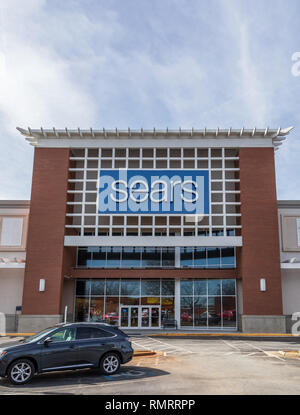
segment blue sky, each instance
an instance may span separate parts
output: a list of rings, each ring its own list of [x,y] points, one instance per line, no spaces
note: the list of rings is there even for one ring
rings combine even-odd
[[[299,34],[300,0],[144,0],[32,0],[11,0],[0,4],[0,199],[30,199],[33,150],[16,130],[16,126],[38,128],[65,128],[116,128],[166,128],[204,128],[279,127],[296,126],[276,155],[278,199],[300,199],[300,144],[298,133],[300,129],[300,77],[292,74],[292,55],[300,49]]]

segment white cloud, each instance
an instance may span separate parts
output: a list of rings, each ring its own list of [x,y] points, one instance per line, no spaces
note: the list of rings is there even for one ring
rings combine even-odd
[[[32,164],[32,149],[24,141],[15,130],[16,126],[30,127],[74,126],[91,126],[96,123],[97,115],[96,98],[89,92],[89,70],[87,55],[92,54],[92,50],[88,46],[93,36],[98,35],[102,40],[104,45],[118,29],[113,13],[103,14],[103,22],[91,23],[87,17],[76,10],[50,12],[45,9],[47,4],[46,0],[27,0],[23,2],[11,0],[7,2],[1,2],[0,49],[0,163],[5,179],[0,184],[0,198],[29,198]],[[21,167],[24,173],[18,172]]]
[[[32,149],[15,130],[16,125],[27,127],[93,127],[120,128],[183,127],[261,127],[285,127],[299,119],[296,109],[299,100],[291,82],[290,62],[286,61],[287,73],[283,54],[295,29],[289,23],[281,22],[280,31],[276,32],[276,46],[272,42],[270,32],[274,30],[274,19],[285,8],[282,2],[276,2],[276,15],[269,18],[263,0],[255,1],[262,9],[246,7],[244,2],[214,0],[207,2],[188,0],[123,2],[113,1],[84,2],[75,0],[57,1],[35,0],[0,1],[0,164],[4,179],[0,183],[0,197],[20,198],[29,197],[32,163]],[[278,163],[280,196],[295,194],[291,184],[285,189],[289,177],[298,167],[299,144],[295,140],[284,144],[278,153]]]

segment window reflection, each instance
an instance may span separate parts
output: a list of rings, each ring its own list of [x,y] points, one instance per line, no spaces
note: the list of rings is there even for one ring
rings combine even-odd
[[[160,280],[141,280],[141,294],[142,296],[151,295],[155,296],[160,295]]]
[[[120,267],[121,265],[121,248],[119,247],[110,247],[108,248],[107,249],[107,265],[108,269],[110,267],[116,268],[114,267]]]
[[[180,290],[181,296],[186,295],[193,295],[193,280],[181,280],[180,283]]]
[[[232,247],[228,247],[226,248],[221,248],[221,254],[222,268],[233,268],[235,264],[235,259],[234,248]]]
[[[207,309],[208,317],[208,326],[211,327],[221,326],[221,297],[208,297],[208,311]]]
[[[140,296],[140,280],[138,279],[134,280],[121,280],[121,295],[125,296],[132,295],[136,295]]]
[[[119,319],[119,298],[117,297],[106,297],[105,308],[105,312],[104,319],[106,323],[113,325],[118,325]]]
[[[100,247],[98,251],[93,253],[93,259],[91,262],[90,267],[106,267],[106,262],[107,248],[105,247]]]
[[[162,280],[161,285],[161,295],[167,296],[172,295],[170,296],[174,295],[175,287],[175,285],[174,280]]]
[[[236,301],[234,296],[227,296],[222,298],[223,307],[223,327],[235,327],[236,325]]]
[[[96,281],[91,281],[91,295],[104,295],[105,281],[106,280],[94,280]]]
[[[103,321],[114,325],[119,325],[119,304],[123,307],[129,306],[144,307],[155,306],[160,307],[161,322],[165,319],[175,319],[175,281],[160,279],[138,279],[111,279],[77,280],[76,285],[75,314],[75,321]],[[232,279],[186,279],[180,281],[180,297],[176,300],[180,309],[180,323],[182,327],[217,328],[235,328],[237,316],[236,307],[236,281]]]
[[[193,326],[193,297],[189,296],[185,297],[181,297],[181,312],[180,314],[181,326]]]
[[[103,321],[104,317],[104,298],[98,297],[91,297],[90,308],[90,321]]]
[[[236,312],[235,279],[201,279],[191,280],[181,280],[180,285],[181,315],[181,326],[205,327],[236,327]]]
[[[141,297],[141,304],[144,305],[160,305],[160,297],[153,297],[147,296],[149,297]]]
[[[198,296],[194,297],[194,325],[198,327],[203,327],[207,326],[207,297],[205,296]]]
[[[174,311],[174,297],[162,297],[161,300],[161,315],[162,321],[164,320],[173,319],[175,318]]]
[[[175,265],[175,252],[174,248],[162,248],[162,267],[171,267]]]
[[[140,297],[138,296],[128,296],[126,297],[120,297],[120,305],[139,305],[140,303]]]
[[[170,268],[175,267],[175,247],[78,247],[77,266],[85,268],[145,268],[149,267],[156,268]],[[195,268],[235,268],[235,249],[232,247],[224,247],[220,248],[214,247],[195,247],[180,247],[180,267]]]
[[[194,295],[207,295],[207,280],[194,280]]]
[[[207,255],[208,267],[220,267],[220,249],[218,248],[214,248],[211,247],[207,248]]]
[[[145,267],[160,267],[161,263],[161,252],[159,248],[145,247],[142,253],[142,266]]]
[[[191,267],[193,264],[193,252],[194,248],[192,247],[185,247],[181,248],[181,254],[180,261],[181,267]]]
[[[221,293],[221,280],[208,280],[208,295],[220,295]]]
[[[135,247],[123,247],[122,250],[122,267],[125,268],[139,268],[141,265],[141,248]]]
[[[215,247],[182,247],[180,250],[180,266],[190,268],[235,268],[235,249],[232,247],[219,248]]]
[[[226,279],[222,280],[222,295],[235,295],[235,280],[231,279]]]
[[[206,248],[200,247],[196,247],[194,251],[194,267],[199,268],[205,268],[206,266]]]
[[[111,279],[107,279],[106,282],[106,295],[119,295],[119,287],[120,281],[118,280]]]
[[[88,314],[89,308],[89,298],[83,297],[78,297],[76,298],[75,309],[75,320],[79,322],[81,322],[88,321],[89,317],[89,312]]]

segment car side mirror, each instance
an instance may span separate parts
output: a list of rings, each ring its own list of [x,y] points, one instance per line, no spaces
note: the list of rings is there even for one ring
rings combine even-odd
[[[44,345],[46,346],[50,343],[52,342],[52,338],[51,337],[47,337],[44,341]]]

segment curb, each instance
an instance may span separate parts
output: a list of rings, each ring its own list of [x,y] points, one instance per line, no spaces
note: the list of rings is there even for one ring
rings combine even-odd
[[[155,337],[226,337],[224,336],[231,337],[300,337],[291,334],[279,333],[159,333],[161,334],[155,333],[149,333],[148,336]]]
[[[133,356],[134,357],[152,356],[157,354],[156,352],[152,351],[134,351]]]
[[[3,337],[20,337],[31,336],[35,334],[36,333],[0,333],[0,338]]]

